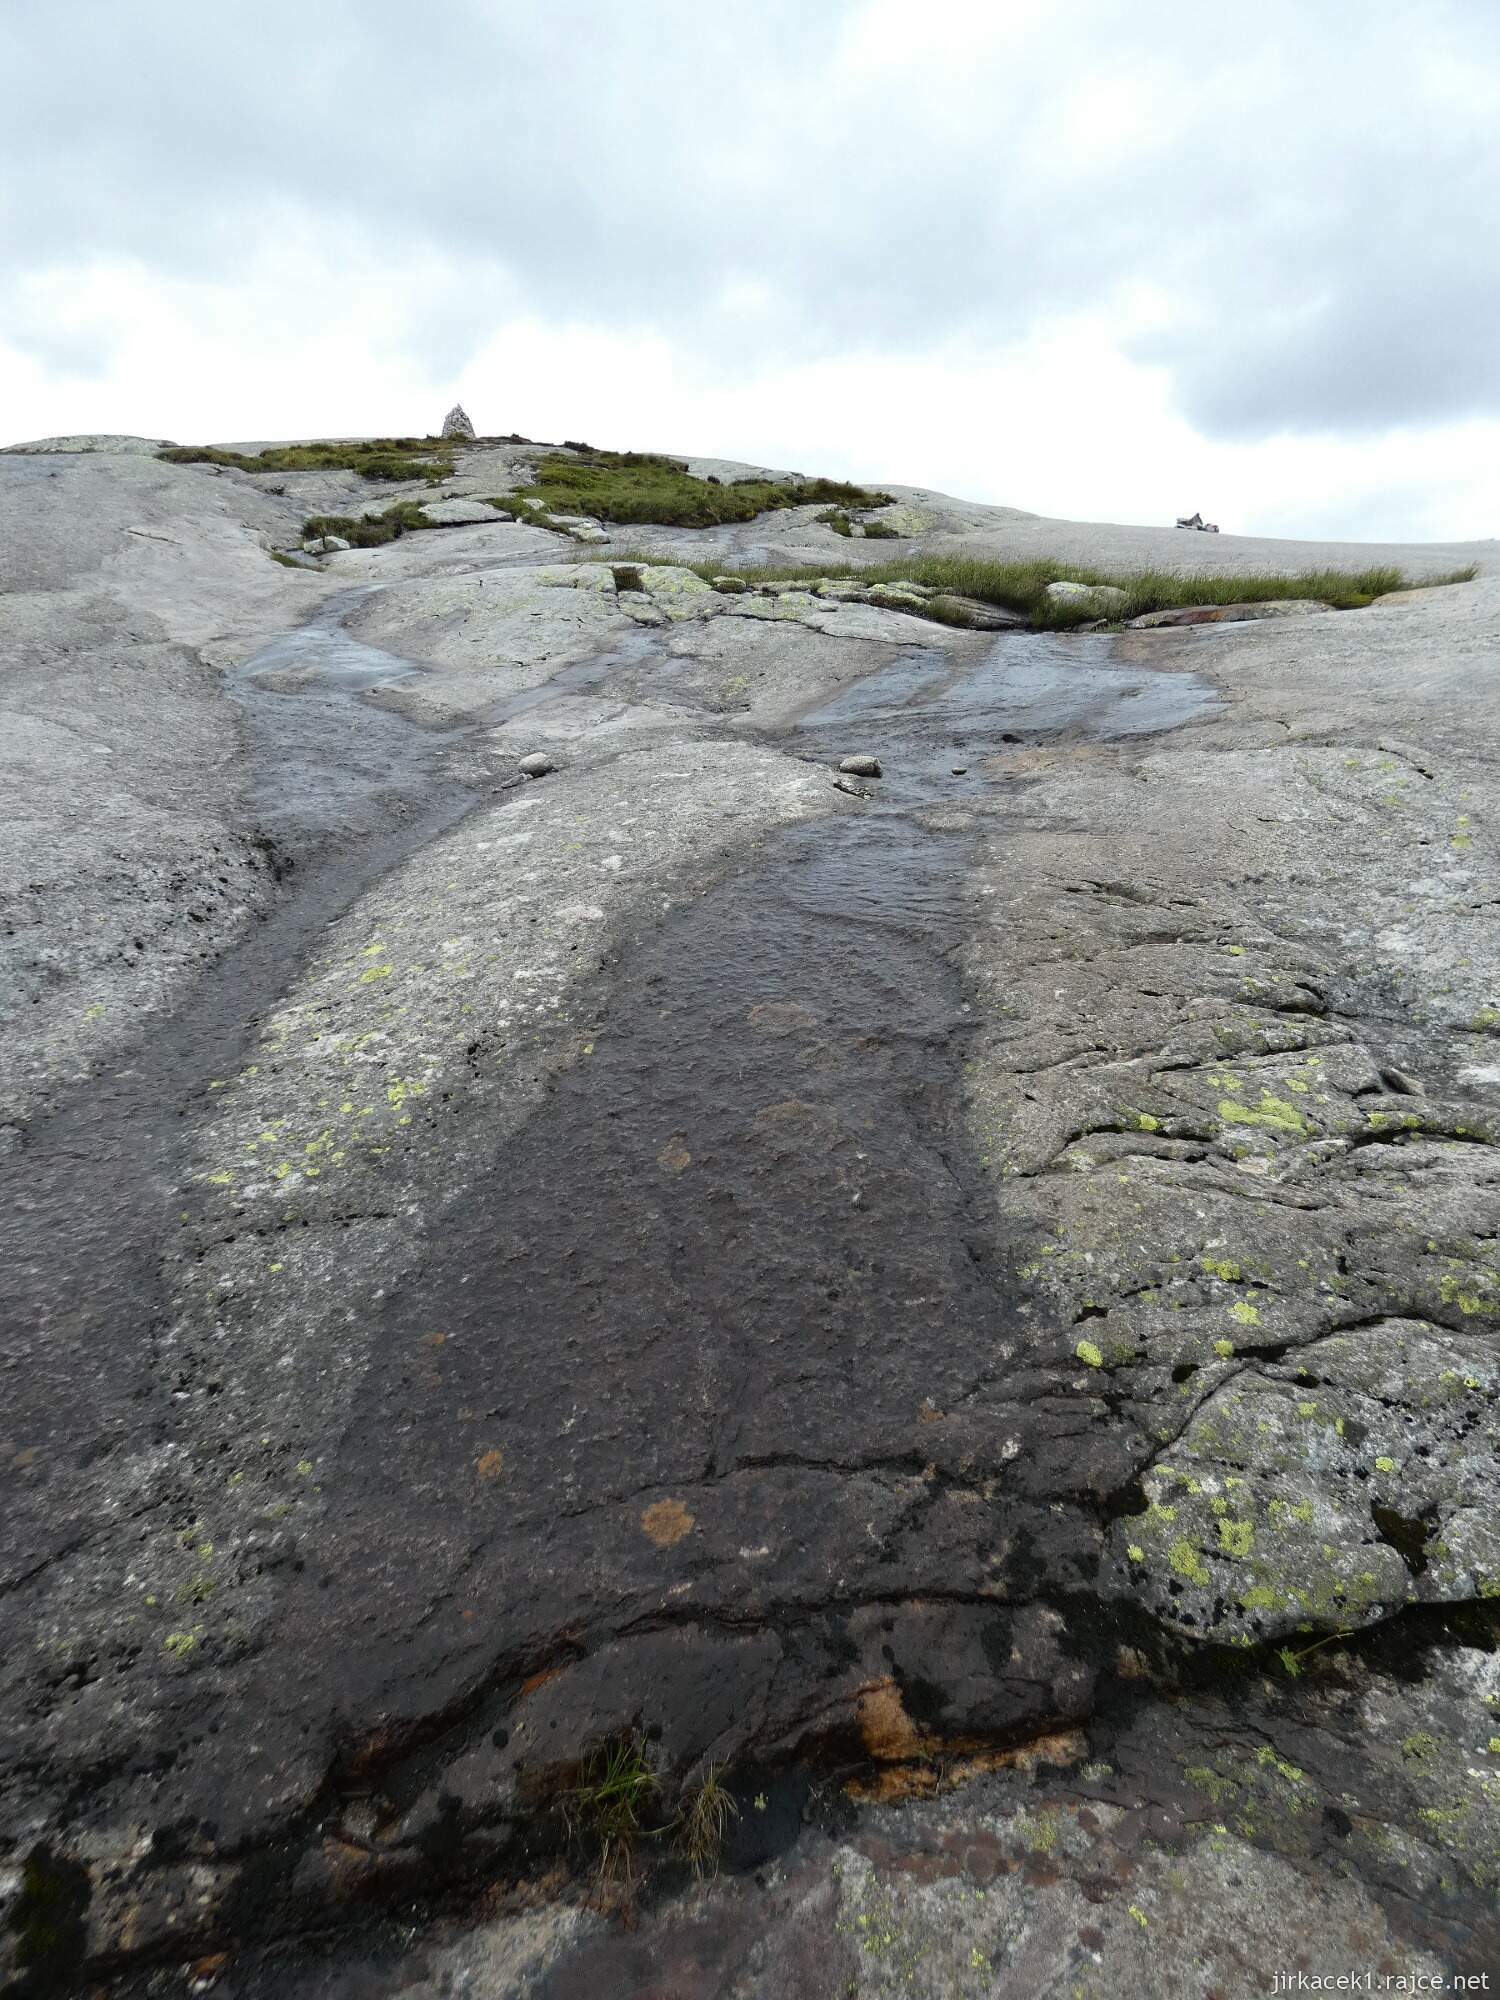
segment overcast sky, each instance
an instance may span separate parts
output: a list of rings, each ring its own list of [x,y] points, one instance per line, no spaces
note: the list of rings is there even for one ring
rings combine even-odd
[[[1426,538],[1500,535],[1500,0],[549,0],[255,0],[0,0],[0,442],[89,429],[168,435],[182,442],[430,430],[459,396],[481,430],[733,456],[814,472],[899,481],[1075,518],[1161,521],[1194,508],[1244,532]]]

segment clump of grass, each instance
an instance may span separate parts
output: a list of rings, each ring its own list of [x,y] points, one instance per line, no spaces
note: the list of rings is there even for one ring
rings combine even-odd
[[[376,517],[322,516],[309,517],[303,524],[303,539],[315,539],[325,535],[340,537],[356,547],[371,547],[384,545],[406,533],[435,528],[438,524],[429,520],[418,502],[404,501],[393,504]]]
[[[541,503],[521,492],[507,495],[484,496],[484,503],[498,510],[510,512],[518,522],[539,527],[545,526],[545,516],[548,510]]]
[[[1432,579],[1412,579],[1395,567],[1377,567],[1354,573],[1327,570],[1275,575],[1216,574],[1185,576],[1159,569],[1110,574],[1050,559],[1004,560],[968,554],[916,554],[895,561],[871,564],[774,565],[748,570],[727,569],[722,561],[682,564],[707,581],[726,573],[754,582],[850,579],[870,584],[912,582],[951,597],[967,597],[1020,613],[1038,628],[1064,629],[1093,620],[1097,614],[1086,604],[1060,602],[1047,596],[1047,584],[1060,580],[1112,585],[1126,590],[1128,602],[1113,616],[1122,621],[1151,611],[1212,604],[1316,598],[1338,609],[1360,608],[1393,591],[1471,581],[1478,571],[1473,565]],[[945,620],[941,599],[927,606],[931,616]],[[963,623],[956,611],[945,622]],[[662,562],[660,553],[641,560]]]
[[[818,524],[828,526],[837,534],[850,539],[855,533],[856,524],[847,510],[843,508],[829,508],[814,517]],[[875,519],[858,524],[861,533],[865,539],[899,539],[898,531],[887,523]]]
[[[537,461],[532,482],[494,502],[525,515],[535,508],[558,514],[584,515],[617,523],[699,527],[749,520],[764,512],[817,503],[849,509],[864,509],[889,504],[892,497],[847,483],[823,479],[776,481],[747,477],[727,485],[690,475],[684,462],[658,454],[581,450],[573,457],[552,453]]]
[[[636,1841],[647,1831],[644,1819],[659,1785],[639,1738],[628,1736],[612,1740],[589,1754],[579,1772],[577,1780],[562,1803],[571,1836],[594,1847],[601,1876],[631,1878]]]
[[[1299,1649],[1284,1645],[1277,1649],[1276,1656],[1288,1677],[1297,1678],[1305,1671],[1301,1662],[1323,1647],[1354,1636],[1349,1629],[1341,1629],[1324,1635],[1310,1644]]]
[[[272,561],[284,567],[301,570],[304,566],[290,555],[278,550],[268,550],[267,553]]]
[[[681,1852],[699,1878],[717,1873],[722,1852],[731,1824],[739,1815],[739,1807],[721,1780],[722,1764],[711,1765],[684,1805],[678,1819],[678,1844]]]
[[[454,473],[451,448],[443,439],[387,438],[352,442],[329,441],[271,447],[257,454],[245,454],[209,447],[169,447],[157,452],[158,459],[175,464],[207,464],[255,473],[313,470],[352,470],[371,480],[404,481],[424,478],[433,483]]]

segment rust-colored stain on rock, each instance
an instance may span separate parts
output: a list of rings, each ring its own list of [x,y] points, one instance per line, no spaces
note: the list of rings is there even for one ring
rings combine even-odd
[[[687,1536],[695,1526],[695,1518],[679,1500],[669,1499],[654,1503],[642,1512],[641,1525],[648,1538],[661,1548],[671,1547]]]
[[[559,1666],[552,1666],[535,1672],[523,1681],[518,1692],[518,1699],[523,1699],[559,1677],[565,1669]]]
[[[503,1469],[503,1452],[497,1448],[490,1448],[480,1455],[476,1463],[476,1471],[479,1478],[486,1482],[491,1482],[499,1477]]]
[[[1086,1753],[1087,1739],[1082,1730],[1074,1729],[1047,1734],[1017,1746],[993,1747],[974,1737],[937,1738],[921,1735],[906,1714],[892,1683],[890,1687],[892,1700],[911,1733],[912,1748],[877,1749],[869,1732],[865,1734],[866,1749],[885,1768],[848,1779],[842,1787],[846,1795],[862,1803],[891,1803],[905,1799],[930,1797],[955,1789],[987,1773],[1002,1770],[1030,1770],[1042,1762],[1065,1766],[1080,1761]],[[897,1726],[882,1740],[895,1747],[902,1740]],[[869,1693],[860,1697],[860,1718],[863,1727]],[[893,1718],[889,1706],[883,1712],[888,1722]]]
[[[680,1173],[692,1163],[692,1155],[686,1146],[682,1135],[674,1134],[666,1143],[657,1156],[658,1164],[672,1173]]]
[[[857,1697],[856,1712],[864,1747],[871,1756],[881,1763],[901,1762],[921,1755],[925,1740],[905,1709],[894,1680],[886,1679],[867,1688]]]

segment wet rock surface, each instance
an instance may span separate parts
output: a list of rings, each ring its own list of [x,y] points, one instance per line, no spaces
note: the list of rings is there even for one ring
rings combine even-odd
[[[17,716],[68,720],[18,764],[43,825],[89,706],[131,778],[75,820],[76,876],[156,798],[160,836],[264,874],[179,962],[180,897],[130,857],[97,931],[154,908],[128,979],[79,952],[42,897],[16,954],[41,997],[7,1032],[35,1065],[14,1103],[4,1286],[8,1647],[0,1673],[5,1967],[31,1993],[116,1977],[121,1991],[256,1994],[1214,1994],[1261,1989],[1274,1969],[1492,1970],[1499,1760],[1495,978],[1483,786],[1495,723],[1475,670],[1494,640],[1493,584],[1330,619],[1198,634],[1040,635],[935,622],[924,590],[839,583],[719,591],[673,562],[559,564],[554,536],[494,517],[288,574],[262,548],[351,475],[297,475],[281,501],[248,478],[100,453],[7,459]],[[638,1760],[651,1805],[628,1871],[579,1801],[602,1745]],[[1029,520],[915,495],[897,510],[911,533],[1026,547]],[[710,1775],[726,1786],[720,1879],[695,1883],[682,1830]],[[674,538],[703,561],[808,532],[796,520]],[[459,451],[458,499],[504,490],[519,447]],[[130,1004],[56,1039],[107,975]],[[841,758],[887,774],[848,798],[828,781]]]

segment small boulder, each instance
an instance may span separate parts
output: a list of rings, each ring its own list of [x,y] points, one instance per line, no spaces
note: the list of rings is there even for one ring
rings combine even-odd
[[[927,600],[927,615],[938,622],[970,630],[991,631],[1025,628],[1029,621],[1022,615],[979,599],[951,593],[940,593]]]
[[[528,755],[519,760],[518,769],[527,779],[538,779],[554,772],[557,768],[553,759],[545,753],[537,752]]]
[[[1329,611],[1333,608],[1322,600],[1302,599],[1284,599],[1174,608],[1145,614],[1130,621],[1131,629],[1152,629],[1285,618]]]
[[[476,435],[472,422],[461,404],[455,404],[444,419],[441,434],[444,439],[467,441],[473,441]]]
[[[492,524],[503,517],[485,502],[473,499],[456,497],[423,503],[422,510],[429,522],[441,526]]]
[[[304,542],[302,546],[304,552],[311,554],[326,554],[348,550],[352,546],[347,540],[335,535],[324,535]]]
[[[575,541],[583,543],[594,543],[607,542],[610,537],[599,521],[592,518],[551,514],[546,519],[545,525],[569,535]]]
[[[842,759],[838,767],[841,774],[859,777],[882,777],[882,767],[877,757],[865,753],[849,755]]]
[[[748,587],[743,578],[727,576],[714,576],[711,585],[712,589],[720,594],[737,595],[744,594]]]
[[[932,593],[920,587],[904,583],[876,584],[869,587],[866,601],[877,608],[900,612],[919,613],[926,608]]]
[[[957,765],[950,768],[953,775],[966,775],[968,766]]]
[[[1065,580],[1051,583],[1046,588],[1046,595],[1055,603],[1081,606],[1096,615],[1108,616],[1124,610],[1129,602],[1129,594],[1116,586],[1104,585],[1088,585]]]

